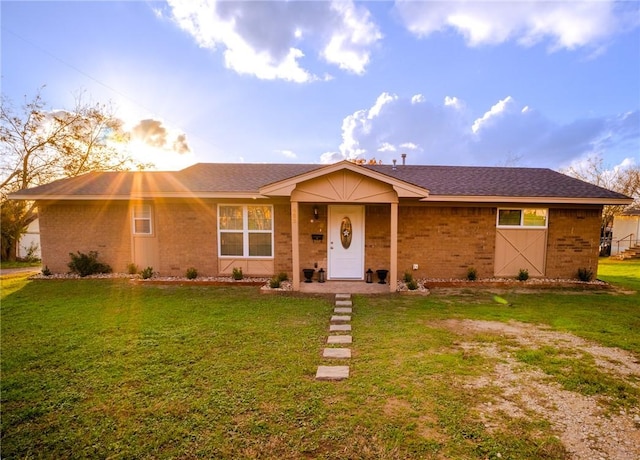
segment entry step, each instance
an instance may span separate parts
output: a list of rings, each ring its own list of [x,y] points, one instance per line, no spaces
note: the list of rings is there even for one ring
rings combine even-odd
[[[345,293],[337,293],[335,297],[336,301],[343,300],[347,300],[351,299],[351,294]]]
[[[350,335],[335,335],[331,336],[328,336],[327,343],[328,344],[351,344],[352,342],[352,336]]]
[[[351,358],[351,349],[347,348],[325,348],[323,352],[323,358],[344,359]]]
[[[353,305],[351,300],[336,300],[335,305],[335,307],[352,307]]]
[[[332,315],[330,321],[333,322],[347,322],[351,320],[351,316],[347,315]]]
[[[349,377],[349,366],[318,366],[316,376],[316,380],[332,380],[336,381],[346,379]]]

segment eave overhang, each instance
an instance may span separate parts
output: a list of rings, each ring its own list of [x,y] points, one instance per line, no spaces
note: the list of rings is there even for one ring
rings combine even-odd
[[[503,203],[542,204],[569,204],[592,205],[628,205],[633,203],[633,199],[627,198],[595,198],[573,197],[543,197],[539,196],[535,197],[499,196],[472,196],[450,195],[432,195],[419,201],[426,202],[442,202],[475,203]]]
[[[177,192],[173,193],[169,192],[134,193],[125,195],[78,195],[44,194],[39,195],[29,194],[23,194],[17,192],[10,195],[9,198],[15,200],[44,201],[124,201],[154,199],[268,199],[269,197],[258,193],[246,192],[195,192],[191,193]]]

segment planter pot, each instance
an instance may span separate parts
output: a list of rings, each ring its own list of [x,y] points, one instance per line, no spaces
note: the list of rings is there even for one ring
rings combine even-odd
[[[312,282],[312,278],[315,271],[315,269],[303,269],[303,273],[305,280],[304,282],[306,283],[310,283]]]

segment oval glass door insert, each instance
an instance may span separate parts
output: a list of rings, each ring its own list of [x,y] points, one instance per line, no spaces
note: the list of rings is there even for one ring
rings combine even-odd
[[[340,237],[343,248],[347,249],[350,247],[352,240],[352,225],[351,220],[346,215],[342,220],[340,230]]]

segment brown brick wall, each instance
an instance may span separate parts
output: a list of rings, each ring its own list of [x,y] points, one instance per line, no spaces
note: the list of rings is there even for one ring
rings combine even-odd
[[[126,272],[127,266],[131,261],[131,225],[128,204],[119,202],[105,203],[80,202],[66,203],[52,203],[38,202],[42,258],[43,266],[47,266],[53,273],[65,273],[69,271],[67,264],[70,260],[69,253],[96,251],[100,254],[97,259],[110,265],[115,272]]]
[[[417,277],[440,278],[463,278],[470,266],[476,267],[480,278],[493,276],[495,244],[495,207],[443,207],[400,205],[399,212],[398,277],[409,269]],[[125,272],[132,258],[129,202],[94,203],[89,202],[56,203],[43,201],[39,206],[43,264],[56,274],[68,272],[69,253],[98,251],[101,260],[111,265],[115,272]],[[160,248],[160,267],[153,267],[162,274],[182,276],[191,265],[203,276],[217,276],[217,237],[216,202],[202,201],[190,203],[175,201],[154,202],[154,229]],[[582,209],[550,208],[547,245],[546,276],[552,278],[574,278],[579,267],[597,269],[601,208],[586,207]],[[365,220],[365,269],[388,269],[390,265],[389,255],[390,205],[367,205]],[[327,241],[312,242],[311,233],[327,234],[327,205],[319,205],[320,219],[313,219],[313,204],[300,204],[299,215],[300,268],[312,268],[316,262],[319,268],[327,269]],[[285,272],[292,277],[291,224],[290,203],[277,201],[274,205],[274,273]],[[417,271],[411,270],[414,263],[420,265]]]
[[[299,232],[300,254],[300,266],[301,270],[307,268],[315,268],[314,265],[317,264],[317,271],[321,268],[327,271],[327,230],[328,208],[326,205],[317,205],[319,213],[319,217],[317,220],[313,218],[313,209],[315,205],[299,203]],[[324,234],[323,241],[313,241],[311,234]]]
[[[199,276],[217,276],[217,209],[215,203],[208,201],[189,202],[179,201],[168,201],[154,203],[155,223],[155,231],[158,239],[160,264],[156,271],[163,276],[184,276],[188,268],[193,267],[197,269]]]
[[[595,275],[597,271],[601,218],[602,208],[572,209],[557,209],[551,208],[549,212],[546,269],[546,278],[576,278],[578,269],[585,268],[592,269]]]
[[[291,280],[292,277],[292,268],[293,264],[292,259],[291,230],[291,205],[288,203],[284,204],[274,204],[274,274],[285,272]]]
[[[433,207],[399,206],[398,277],[409,269],[416,277],[441,278],[465,278],[469,267],[475,267],[479,277],[492,277],[494,269],[495,235],[495,208],[485,207]],[[420,266],[416,272],[411,266],[416,263]]]
[[[367,205],[365,209],[365,270],[371,268],[374,272],[379,269],[384,269],[389,270],[390,266],[390,205]]]

